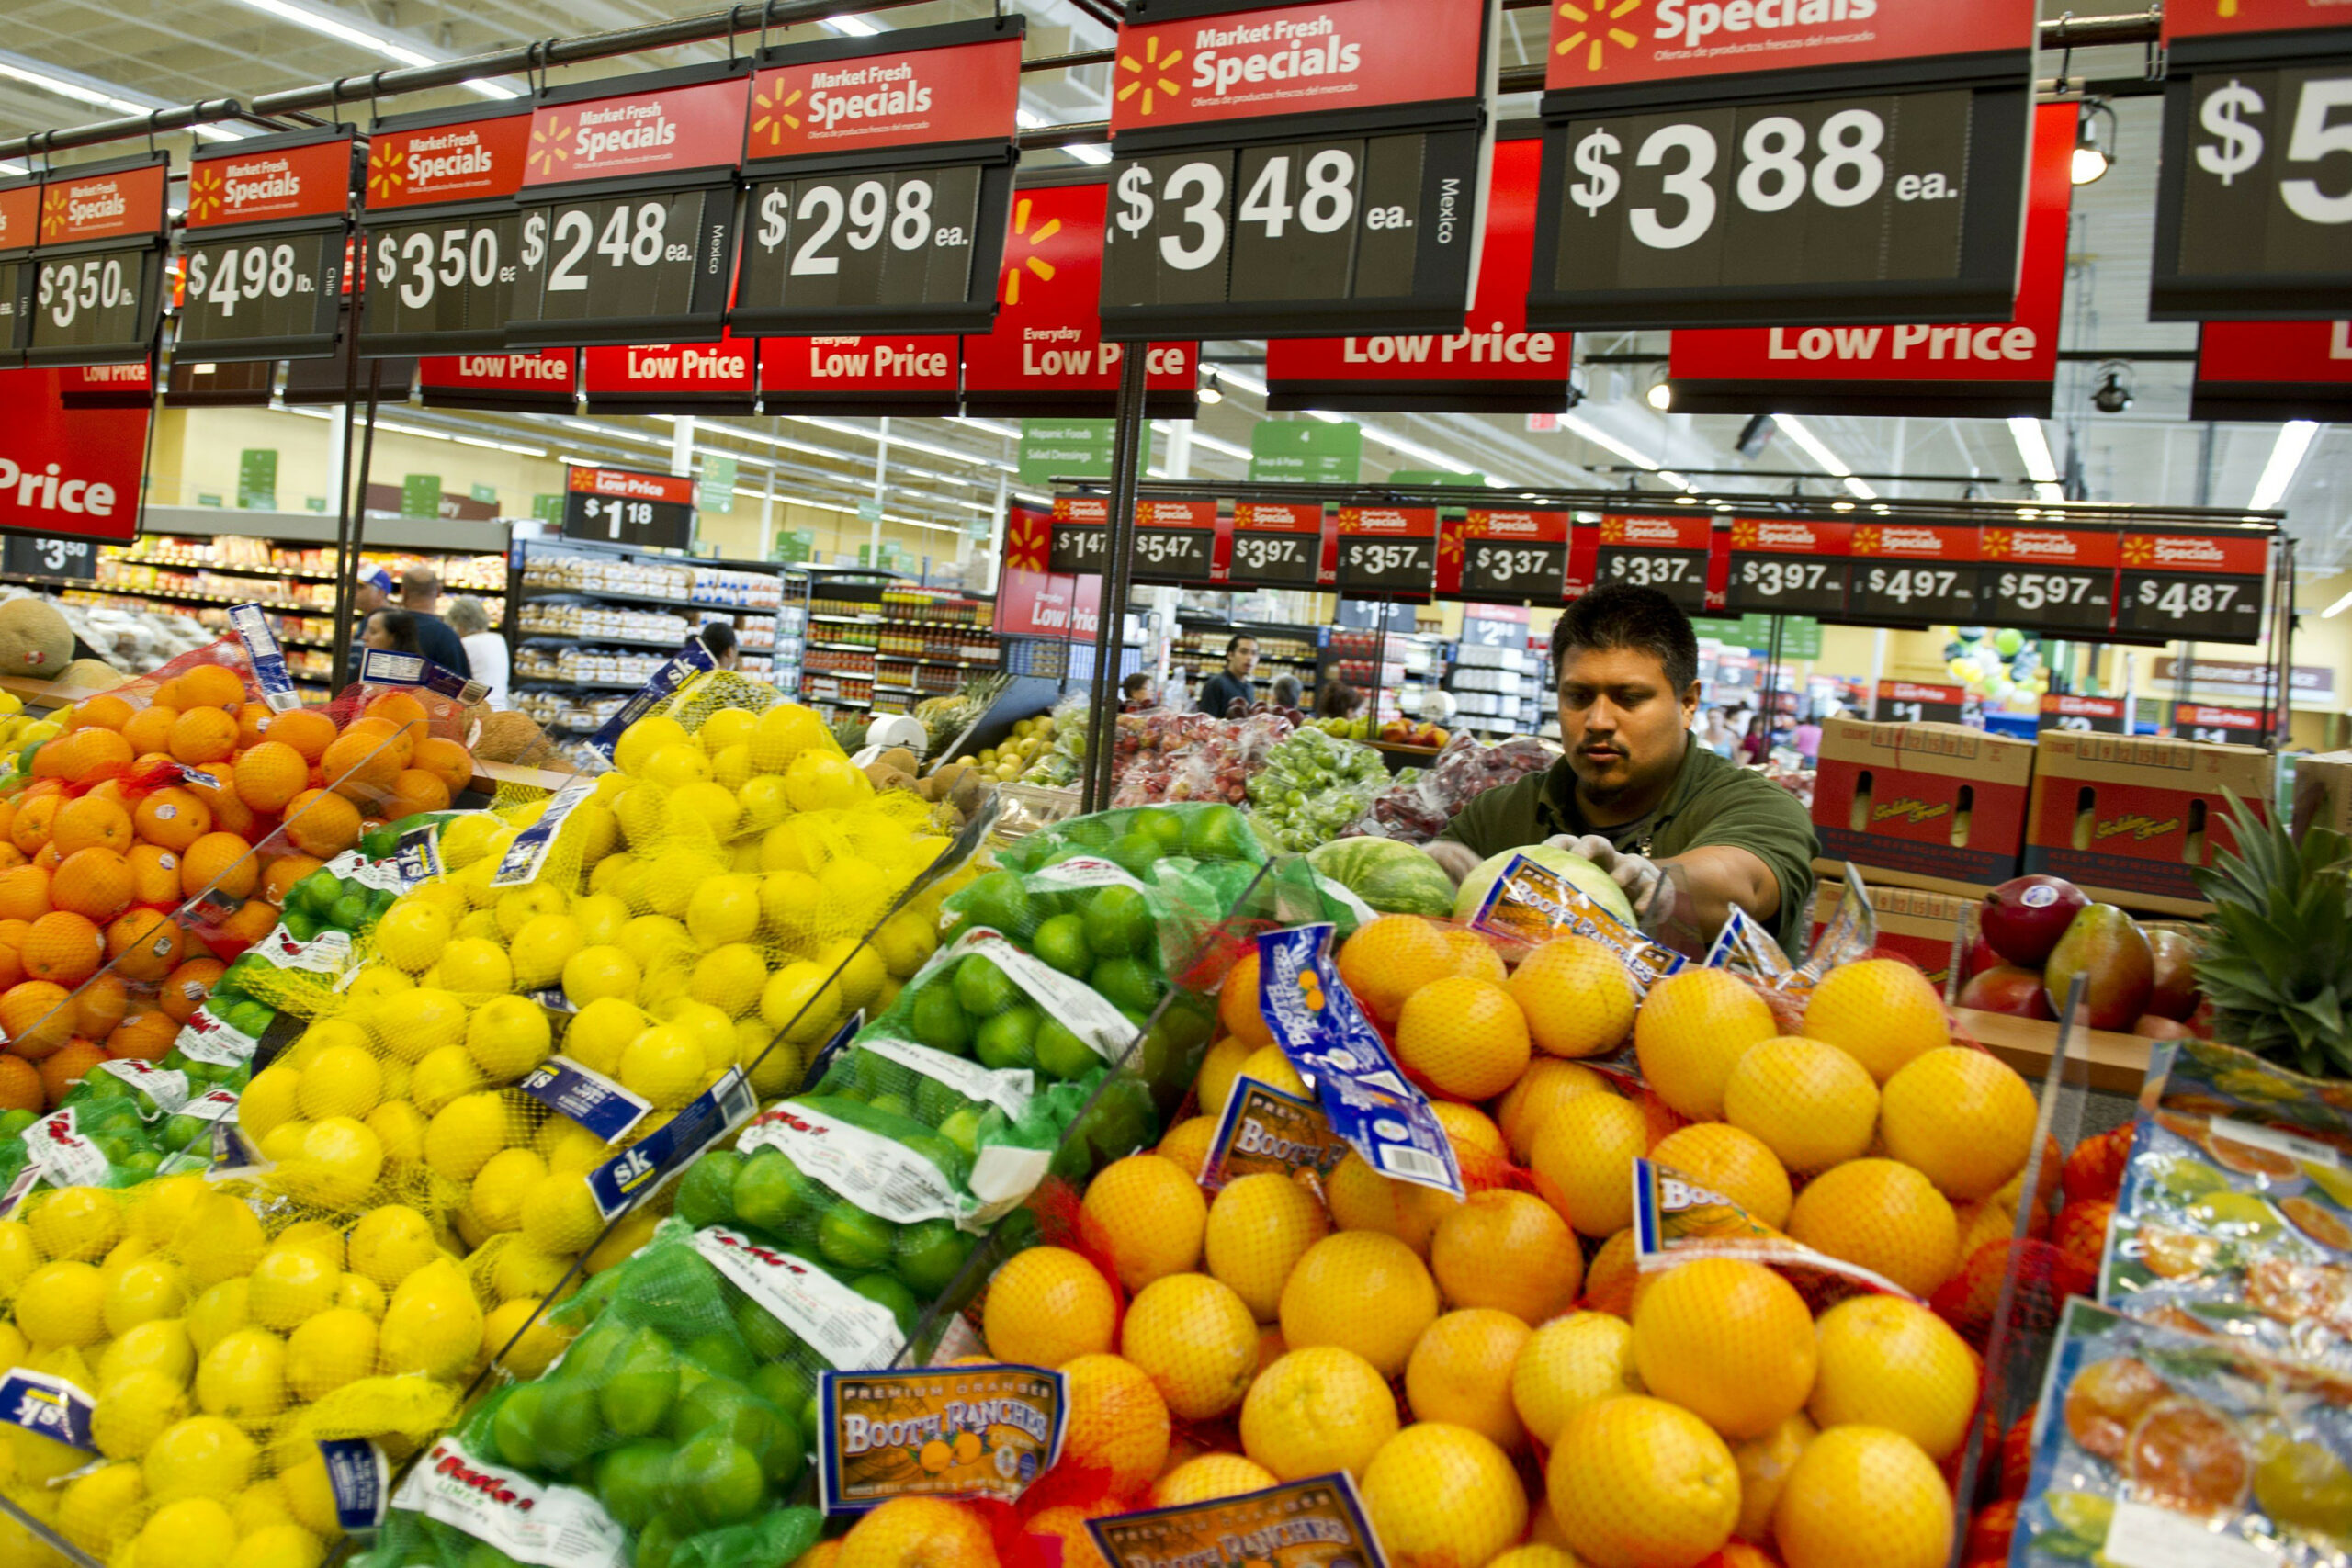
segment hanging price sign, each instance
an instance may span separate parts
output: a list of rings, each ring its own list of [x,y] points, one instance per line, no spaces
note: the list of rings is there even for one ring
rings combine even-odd
[[[2152,320],[2288,320],[2352,312],[2352,249],[2345,242],[2352,216],[2352,28],[2304,0],[2188,0],[2164,8],[2163,29],[2168,51],[2149,310]]]
[[[1054,498],[1046,567],[1052,575],[1101,574],[1108,562],[1108,502],[1102,497],[1058,495]]]
[[[1131,577],[1137,584],[1201,585],[1212,581],[1218,505],[1213,498],[1139,500]]]
[[[344,293],[351,195],[362,145],[348,130],[323,130],[255,138],[203,148],[191,164],[182,254],[186,271],[175,348],[189,359],[227,362],[330,357],[334,352]]]
[[[33,258],[28,362],[38,367],[114,364],[147,359],[153,348],[161,308],[167,157],[157,154],[91,165],[51,176],[41,187],[39,246]]]
[[[1530,324],[1584,327],[1768,326],[1779,322],[2005,321],[2015,288],[2036,16],[2030,0],[1936,6],[1921,0],[1766,0],[1750,5],[1673,5],[1611,11],[1555,0],[1544,107],[1546,129]]]
[[[1459,528],[1461,556],[1458,594],[1464,599],[1544,603],[1565,599],[1570,523],[1566,512],[1470,509]]]
[[[564,536],[648,547],[684,550],[692,541],[695,513],[695,481],[691,477],[608,468],[569,466],[562,527]]]
[[[2085,696],[2067,694],[2044,694],[2040,700],[2038,731],[2059,729],[2084,732],[2127,734],[2131,728],[2124,699]]]
[[[1335,331],[1454,332],[1462,328],[1480,244],[1491,40],[1488,8],[1477,0],[1355,0],[1237,10],[1227,0],[1135,0],[1119,30],[1111,123],[1114,157],[1101,300],[1106,333],[1120,339],[1170,333],[1279,337],[1327,335]]]
[[[359,251],[366,277],[360,327],[362,355],[453,353],[502,346],[521,269],[521,220],[513,197],[523,183],[533,107],[519,102],[497,113],[469,108],[435,110],[386,118],[370,133]]]
[[[1726,606],[1733,613],[1799,614],[1835,618],[1844,614],[1850,561],[1847,560],[1853,526],[1849,523],[1740,517],[1732,523]]]
[[[2126,531],[2121,539],[2120,596],[2116,620],[2117,630],[2176,640],[2250,643],[2262,639],[2265,583],[2269,561],[2268,536],[2249,531],[2170,530],[2163,532]]]
[[[2208,743],[2266,746],[2272,742],[2274,728],[2271,715],[2267,710],[2233,708],[2185,703],[2175,705],[2173,733],[2179,738]]]
[[[1981,535],[1980,615],[1984,621],[1999,626],[2077,633],[2104,633],[2113,626],[2118,541],[2113,530],[2022,525],[1984,528]]]
[[[1430,597],[1435,578],[1438,533],[1436,508],[1341,506],[1337,513],[1338,551],[1336,585],[1340,593],[1424,602]]]
[[[1325,512],[1321,502],[1246,502],[1236,504],[1228,562],[1228,581],[1234,589],[1312,587],[1317,584],[1324,554]]]
[[[1875,687],[1871,710],[1872,722],[1936,723],[1959,724],[1962,719],[1967,693],[1958,685],[1881,680]]]
[[[38,270],[31,257],[39,229],[41,181],[37,175],[0,183],[0,368],[12,368],[21,365],[31,319],[31,299]]]
[[[1852,531],[1852,560],[1846,619],[1862,624],[1905,626],[1971,622],[1976,618],[1979,546],[1977,526],[1890,521],[1856,525]]]
[[[1707,606],[1713,533],[1712,519],[1703,514],[1666,516],[1603,515],[1595,557],[1596,584],[1621,582],[1660,589],[1689,615],[1704,614]]]

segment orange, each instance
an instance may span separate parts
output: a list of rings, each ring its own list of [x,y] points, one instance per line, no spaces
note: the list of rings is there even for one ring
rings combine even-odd
[[[127,981],[116,974],[99,974],[85,985],[74,997],[75,1033],[93,1040],[102,1040],[120,1023],[130,1009]]]
[[[52,877],[51,871],[36,866],[25,865],[0,872],[0,919],[30,921],[50,911]]]
[[[178,857],[173,852],[158,845],[137,842],[125,855],[132,873],[134,901],[148,905],[176,905],[183,897],[178,872]]]
[[[0,998],[0,1029],[5,1029],[10,1053],[36,1061],[62,1047],[70,1036],[73,1016],[65,987],[40,979],[19,982]]]
[[[1980,1389],[1976,1360],[1968,1345],[1939,1317],[1923,1306],[1890,1294],[1852,1297],[1824,1313],[1815,1326],[1819,1370],[1807,1411],[1823,1428],[1856,1424],[1886,1427],[1912,1439],[1934,1461],[1951,1456],[1964,1439]]]
[[[1457,1308],[1486,1307],[1508,1313],[1532,1327],[1573,1306],[1582,1283],[1582,1256],[1574,1232],[1552,1207],[1531,1194],[1508,1190],[1475,1192],[1438,1224],[1430,1252],[1430,1269],[1447,1304]]]
[[[386,792],[401,765],[387,737],[381,731],[363,731],[356,725],[336,739],[320,760],[320,768],[330,787],[347,797],[363,799]]]
[[[182,1021],[157,1010],[132,1013],[114,1029],[106,1043],[107,1054],[117,1059],[134,1058],[156,1062],[168,1055],[175,1046]]]
[[[183,935],[180,926],[165,912],[138,908],[118,918],[107,931],[106,943],[120,972],[134,980],[159,981],[175,966],[182,953]]]
[[[297,795],[287,807],[283,826],[287,839],[302,852],[326,860],[354,846],[361,832],[362,821],[359,810],[345,797],[313,788]]]
[[[451,803],[450,791],[436,775],[420,769],[407,768],[395,774],[390,795],[381,805],[380,815],[389,821],[424,812],[447,810]]]
[[[51,840],[64,855],[95,847],[120,853],[128,851],[134,840],[129,813],[112,800],[92,795],[70,801],[59,808],[53,821]]]
[[[241,751],[263,741],[271,721],[272,712],[266,703],[247,701],[237,709],[238,731],[238,745]]]
[[[1213,1452],[1201,1454],[1168,1470],[1156,1481],[1148,1501],[1154,1509],[1234,1496],[1278,1485],[1278,1478],[1257,1463],[1238,1454]]]
[[[1327,1179],[1325,1190],[1331,1223],[1337,1229],[1375,1231],[1396,1236],[1418,1253],[1426,1257],[1437,1224],[1456,1205],[1452,1194],[1381,1176],[1358,1154],[1351,1150]],[[1457,1160],[1467,1160],[1457,1145]]]
[[[983,1305],[983,1335],[990,1353],[1002,1361],[1053,1368],[1081,1355],[1109,1351],[1114,1342],[1117,1304],[1111,1284],[1092,1263],[1077,1253],[1059,1247],[1035,1247],[1013,1256],[991,1276]]]
[[[14,985],[22,978],[21,958],[15,940],[0,942],[0,990]],[[29,928],[26,922],[9,920],[7,926]]]
[[[1360,1476],[1383,1445],[1399,1430],[1396,1403],[1386,1380],[1363,1357],[1332,1345],[1289,1350],[1259,1375],[1245,1398],[1238,1425],[1246,1456],[1286,1483],[1342,1470]]]
[[[38,1069],[31,1063],[15,1055],[0,1055],[0,1110],[40,1111],[45,1105],[44,1090]]]
[[[1211,1203],[1204,1230],[1203,1254],[1207,1272],[1235,1291],[1260,1324],[1278,1317],[1283,1286],[1300,1258],[1329,1234],[1330,1224],[1311,1192],[1298,1182],[1278,1173],[1261,1172],[1228,1183]]]
[[[182,889],[190,897],[211,886],[229,897],[243,900],[254,891],[259,874],[258,857],[246,841],[232,832],[214,831],[197,840],[180,855]]]
[[[248,695],[244,681],[234,671],[221,665],[202,662],[186,671],[177,678],[182,701],[176,705],[187,707],[234,708],[243,706]]]
[[[12,844],[0,840],[0,870],[28,863],[28,857]]]
[[[64,722],[68,729],[92,727],[119,731],[133,715],[134,710],[125,698],[110,694],[106,694],[85,700],[69,710]]]
[[[1559,1106],[1536,1137],[1530,1160],[1540,1191],[1583,1236],[1602,1237],[1626,1227],[1632,1220],[1632,1164],[1649,1148],[1648,1122],[1639,1107],[1611,1093],[1595,1092],[1574,1097]]]
[[[1733,1454],[1721,1438],[1692,1414],[1663,1400],[1634,1395],[1597,1401],[1570,1416],[1547,1462],[1546,1492],[1552,1516],[1579,1561],[1603,1568],[1690,1568],[1724,1544],[1739,1513],[1739,1483]]]
[[[87,848],[74,852],[61,863],[52,885],[52,899],[57,908],[102,922],[111,919],[130,905],[135,888],[133,874],[126,857],[107,848]]]
[[[1941,999],[1918,969],[1898,959],[1871,959],[1836,966],[1823,978],[1807,1001],[1804,1034],[1834,1045],[1854,1056],[1882,1087],[1917,1055],[1951,1043]]]
[[[1950,1560],[1955,1526],[1951,1494],[1933,1461],[1905,1437],[1879,1427],[1846,1425],[1823,1431],[1804,1449],[1785,1480],[1772,1517],[1775,1542],[1788,1568],[1935,1568]]]
[[[1250,1309],[1231,1288],[1203,1273],[1176,1273],[1154,1280],[1136,1294],[1122,1324],[1121,1352],[1148,1375],[1175,1416],[1204,1421],[1238,1408],[1258,1369],[1260,1336]]]
[[[1814,1179],[1792,1204],[1787,1229],[1792,1238],[1823,1253],[1875,1272],[1914,1295],[1928,1296],[1951,1276],[1958,1261],[1958,1221],[1950,1203],[1922,1172],[1894,1160],[1865,1158],[1845,1162]]]
[[[1133,1292],[1163,1277],[1198,1268],[1208,1205],[1195,1179],[1170,1160],[1147,1153],[1118,1160],[1099,1172],[1089,1185],[1082,1204],[1088,1239],[1108,1253],[1121,1283]]]
[[[324,713],[312,708],[300,708],[278,714],[266,731],[266,741],[287,744],[308,762],[317,762],[337,734],[334,721]]]
[[[52,793],[34,799],[28,793],[11,822],[11,841],[27,855],[35,853],[50,841],[56,815],[62,803],[59,796]]]
[[[1547,1448],[1555,1445],[1568,1418],[1586,1406],[1606,1398],[1643,1392],[1633,1360],[1631,1325],[1622,1318],[1603,1311],[1577,1312],[1542,1325],[1526,1338],[1510,1370],[1509,1391],[1515,1413],[1528,1433]]]
[[[1454,954],[1455,973],[1463,976],[1488,980],[1499,986],[1507,979],[1507,969],[1494,943],[1481,933],[1468,929],[1448,926],[1441,932]]]
[[[216,781],[211,784],[190,783],[187,786],[212,813],[214,829],[231,832],[249,840],[254,836],[255,815],[236,795],[233,765],[226,760],[205,764],[205,772]]]
[[[1450,975],[1423,985],[1406,998],[1396,1024],[1396,1052],[1400,1064],[1451,1099],[1479,1101],[1504,1092],[1525,1072],[1531,1058],[1529,1027],[1525,1015],[1502,985],[1488,979]]]
[[[1792,1171],[1817,1170],[1863,1154],[1874,1132],[1880,1100],[1877,1085],[1855,1057],[1820,1041],[1783,1035],[1753,1045],[1740,1057],[1724,1087],[1724,1120],[1760,1139]]]
[[[1532,1060],[1526,1073],[1496,1102],[1495,1116],[1507,1140],[1510,1157],[1523,1166],[1530,1159],[1536,1135],[1554,1111],[1567,1100],[1580,1094],[1607,1089],[1600,1074],[1577,1063],[1540,1055]],[[1538,1026],[1538,1019],[1530,1016],[1531,1032]]]
[[[1949,1199],[1962,1201],[1986,1198],[2021,1171],[2031,1150],[2038,1107],[2032,1090],[2013,1068],[1982,1050],[1948,1046],[1923,1052],[1884,1081],[1879,1125],[1887,1154],[1924,1172]]]
[[[369,699],[363,711],[366,717],[382,720],[395,728],[424,727],[428,722],[428,715],[423,704],[413,694],[394,690],[382,692]]]
[[[107,1059],[106,1053],[94,1043],[77,1037],[40,1065],[40,1077],[50,1103],[55,1105],[97,1063]]]
[[[78,733],[74,738],[72,765],[64,771],[65,775],[75,780],[85,780],[109,773],[118,774],[129,769],[135,756],[130,743],[118,733],[106,729],[94,728]]]
[[[308,784],[309,762],[291,746],[271,738],[254,746],[240,757],[235,767],[235,788],[239,799],[254,811],[273,815],[281,811]]]
[[[1724,1122],[1699,1122],[1679,1129],[1656,1143],[1647,1157],[1700,1186],[1730,1200],[1758,1222],[1777,1230],[1784,1226],[1792,1198],[1789,1176],[1766,1145],[1752,1135]]]
[[[1758,1438],[1803,1407],[1812,1390],[1818,1361],[1811,1314],[1793,1287],[1774,1271],[1751,1261],[1709,1258],[1685,1263],[1646,1280],[1633,1319],[1634,1363],[1648,1391],[1696,1413],[1727,1438]]]
[[[1139,1367],[1114,1354],[1097,1353],[1077,1356],[1060,1365],[1067,1382],[1068,1418],[1062,1462],[1102,1477],[1109,1492],[1125,1496],[1143,1489],[1159,1472],[1167,1458],[1170,1436],[1170,1410],[1150,1378]]]
[[[295,852],[279,855],[270,861],[263,874],[260,886],[263,897],[272,905],[282,907],[288,892],[295,883],[325,863],[315,856]]]
[[[979,1512],[945,1499],[910,1495],[891,1498],[863,1517],[842,1540],[831,1568],[996,1568],[998,1559],[989,1524]]]
[[[1754,988],[1727,971],[1710,967],[1689,967],[1656,984],[1644,1001],[1634,1026],[1635,1049],[1645,1084],[1679,1115],[1701,1122],[1722,1119],[1724,1088],[1739,1058],[1752,1045],[1780,1034],[1769,1006]]]
[[[32,863],[53,874],[62,863],[62,855],[53,842],[43,846],[33,858]]]
[[[1425,985],[1456,972],[1457,956],[1439,927],[1418,916],[1385,915],[1363,925],[1340,949],[1336,966],[1341,980],[1369,1013],[1383,1023],[1395,1023],[1408,998]]]
[[[455,739],[428,736],[416,743],[411,765],[433,774],[441,781],[453,798],[470,785],[474,775],[474,760],[465,747]]]
[[[1764,1436],[1734,1444],[1733,1450],[1740,1479],[1740,1514],[1735,1531],[1740,1541],[1769,1541],[1772,1511],[1790,1471],[1818,1431],[1815,1425],[1803,1413],[1790,1416]],[[1726,1561],[1724,1568],[1747,1568]],[[1770,1568],[1770,1559],[1766,1558],[1763,1568]]]
[[[1058,1542],[1061,1568],[1109,1568],[1087,1527],[1087,1520],[1125,1511],[1126,1504],[1119,1498],[1103,1497],[1083,1505],[1063,1504],[1039,1509],[1023,1521],[1023,1532],[1029,1537],[1050,1538]],[[808,1568],[822,1568],[818,1563]]]
[[[1386,1378],[1401,1375],[1415,1342],[1439,1314],[1438,1287],[1418,1254],[1397,1238],[1368,1230],[1331,1235],[1306,1249],[1282,1289],[1279,1315],[1285,1342],[1295,1349],[1327,1345],[1346,1348],[1364,1358]]]
[[[1421,1422],[1404,1429],[1382,1447],[1363,1472],[1361,1487],[1364,1510],[1389,1562],[1399,1568],[1481,1568],[1519,1539],[1527,1522],[1528,1499],[1505,1452],[1491,1440],[1464,1427],[1442,1422]]]
[[[85,916],[67,911],[55,911],[35,919],[19,953],[27,975],[71,988],[95,974],[104,955],[104,944],[96,926]]]
[[[260,941],[277,922],[278,911],[264,901],[259,899],[249,899],[212,929],[212,936],[219,941],[247,944]]]
[[[196,766],[227,758],[237,747],[237,721],[231,714],[219,707],[193,707],[181,714],[170,729],[166,748],[176,760]]]
[[[412,727],[398,726],[382,717],[361,717],[345,726],[345,736],[367,736],[370,750],[379,746],[395,770],[408,766],[413,760],[415,741],[422,738],[422,731]]]
[[[157,1002],[162,1011],[175,1020],[185,1021],[206,998],[225,967],[220,961],[209,957],[196,957],[186,960],[169,974],[159,991]]]
[[[205,803],[190,791],[174,785],[154,790],[140,802],[133,813],[134,825],[141,840],[179,852],[212,829],[212,814]]]
[[[1225,978],[1219,994],[1218,1019],[1226,1033],[1252,1050],[1274,1043],[1261,1007],[1261,964],[1258,952],[1254,945],[1244,950]]]
[[[1531,1335],[1526,1324],[1509,1314],[1484,1307],[1444,1314],[1421,1336],[1408,1362],[1405,1383],[1408,1403],[1416,1420],[1447,1422],[1474,1430],[1506,1450],[1524,1447],[1525,1430],[1512,1403],[1512,1371]]]

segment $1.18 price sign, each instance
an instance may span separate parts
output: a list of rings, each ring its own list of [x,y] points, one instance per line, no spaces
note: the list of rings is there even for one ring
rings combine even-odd
[[[2176,77],[2166,85],[2151,319],[2272,319],[2343,314],[2352,297],[2352,61],[2295,68],[2215,70]]]
[[[510,343],[522,347],[686,339],[695,328],[714,327],[725,304],[733,218],[732,190],[697,188],[681,192],[583,198],[523,207],[520,216]]]
[[[739,324],[764,331],[847,331],[863,323],[899,331],[947,308],[965,306],[971,293],[982,171],[977,164],[782,179],[752,186],[737,312]]]
[[[369,227],[361,241],[367,273],[362,318],[364,337],[372,340],[431,333],[437,347],[458,348],[463,336],[486,348],[501,343],[519,272],[519,215],[511,212],[470,219]]]

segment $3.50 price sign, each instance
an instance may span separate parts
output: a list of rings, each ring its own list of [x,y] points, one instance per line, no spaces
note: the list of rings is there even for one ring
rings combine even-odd
[[[153,251],[119,252],[39,263],[33,304],[35,338],[45,343],[94,344],[118,342],[137,334],[142,321],[152,314],[153,288],[157,258]]]
[[[368,339],[424,338],[435,347],[493,346],[502,341],[519,273],[519,215],[509,212],[454,220],[438,220],[370,228],[364,240],[368,282],[363,309],[363,333]]]

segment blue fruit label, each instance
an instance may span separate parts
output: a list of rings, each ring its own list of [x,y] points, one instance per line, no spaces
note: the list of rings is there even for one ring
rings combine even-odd
[[[686,648],[663,663],[637,693],[633,694],[587,741],[586,746],[609,761],[623,732],[681,687],[691,676],[717,669],[717,660],[698,632]]]
[[[464,706],[481,703],[488,689],[484,682],[471,681],[424,657],[372,648],[364,649],[360,671],[360,683],[368,685],[401,685],[431,690]]]
[[[516,1087],[525,1094],[570,1119],[607,1143],[616,1142],[636,1126],[653,1109],[650,1101],[568,1057],[559,1055],[535,1067]]]
[[[562,823],[579,806],[593,796],[597,782],[590,776],[577,776],[567,782],[549,800],[541,818],[521,830],[506,849],[491,878],[492,887],[524,886],[536,879],[551,848],[555,837]]]
[[[603,1214],[608,1220],[623,1213],[669,1172],[687,1163],[733,1128],[749,1120],[756,1108],[755,1097],[740,1068],[729,1068],[715,1085],[680,1110],[671,1121],[588,1173],[589,1184]]]
[[[1272,1033],[1295,1068],[1315,1089],[1330,1128],[1381,1174],[1462,1196],[1465,1191],[1449,1139],[1422,1092],[1404,1077],[1385,1041],[1337,975],[1329,956],[1334,926],[1323,923],[1268,932],[1260,937],[1260,1004]]]
[[[388,1498],[390,1470],[387,1455],[373,1443],[363,1438],[321,1440],[318,1445],[324,1461],[340,1526],[346,1531],[373,1529],[381,1524]]]
[[[856,1009],[816,1053],[803,1077],[803,1085],[812,1086],[820,1081],[837,1055],[847,1047],[863,1026],[865,1015],[865,1009]]]
[[[0,1376],[0,1420],[76,1449],[95,1451],[96,1445],[91,1436],[91,1421],[95,1406],[91,1395],[62,1378],[17,1367]]]
[[[231,608],[227,623],[243,645],[266,705],[277,713],[302,706],[278,642],[258,604],[245,604]]]

